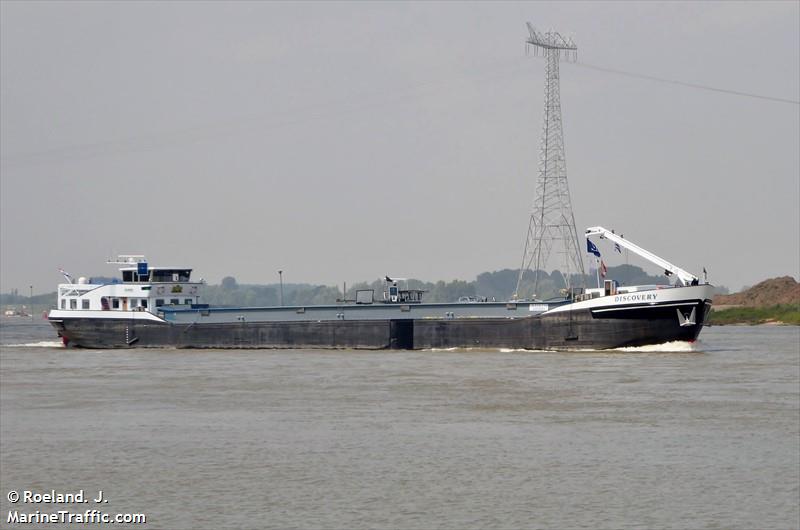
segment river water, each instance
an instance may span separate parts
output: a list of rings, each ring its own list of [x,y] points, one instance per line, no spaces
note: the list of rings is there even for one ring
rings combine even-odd
[[[800,528],[800,327],[713,327],[704,330],[698,343],[608,352],[444,351],[394,352],[254,350],[150,350],[98,351],[61,348],[46,322],[4,318],[0,332],[0,527],[6,524],[9,511],[41,512],[100,507],[106,513],[146,513],[146,528],[698,528]],[[81,489],[94,498],[101,489],[108,504],[10,504],[9,491],[74,492]]]

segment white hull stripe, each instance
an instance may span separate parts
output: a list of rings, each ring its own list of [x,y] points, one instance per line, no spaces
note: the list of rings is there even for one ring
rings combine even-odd
[[[673,307],[680,306],[693,305],[697,303],[697,301],[687,300],[687,301],[678,303],[664,304],[638,305],[634,305],[630,306],[613,308],[597,309],[593,309],[591,313],[596,313],[612,311],[619,311],[634,310],[652,308],[656,308]]]
[[[115,311],[111,310],[107,311],[85,310],[54,310],[49,311],[48,320],[81,319],[125,320],[127,321],[134,320],[142,320],[160,322],[166,321],[146,311]]]
[[[713,296],[713,287],[709,285],[705,285],[646,290],[614,295],[603,296],[569,304],[561,305],[543,314],[561,313],[566,311],[589,310],[596,311],[608,309],[639,307],[663,306],[668,303],[686,304],[704,300],[711,300]]]

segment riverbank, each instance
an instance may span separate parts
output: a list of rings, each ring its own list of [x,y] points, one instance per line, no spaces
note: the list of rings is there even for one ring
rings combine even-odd
[[[708,321],[708,325],[755,325],[759,324],[778,325],[800,325],[800,305],[796,304],[779,304],[774,306],[764,307],[727,307],[723,309],[712,309]]]

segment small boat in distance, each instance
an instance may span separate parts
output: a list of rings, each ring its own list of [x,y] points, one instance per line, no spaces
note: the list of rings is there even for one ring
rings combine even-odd
[[[121,264],[121,282],[94,285],[84,278],[58,286],[58,305],[47,316],[66,346],[93,348],[170,347],[181,348],[344,348],[367,349],[501,348],[544,350],[567,350],[604,349],[657,344],[673,341],[695,341],[712,305],[713,287],[699,278],[600,226],[588,229],[585,236],[598,235],[645,258],[678,278],[675,285],[620,286],[609,278],[598,288],[571,288],[561,300],[531,300],[489,301],[484,298],[470,298],[450,303],[423,303],[424,290],[403,288],[396,279],[386,277],[383,293],[376,297],[373,290],[359,290],[355,299],[324,305],[256,307],[214,307],[201,303],[204,281],[191,281],[191,267],[150,267],[143,256],[121,256],[111,263]]]

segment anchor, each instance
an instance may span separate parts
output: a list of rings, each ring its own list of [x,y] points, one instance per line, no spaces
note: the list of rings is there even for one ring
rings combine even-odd
[[[676,309],[678,316],[678,320],[681,327],[684,327],[696,325],[696,309],[694,306],[689,314],[684,315],[680,308]]]

